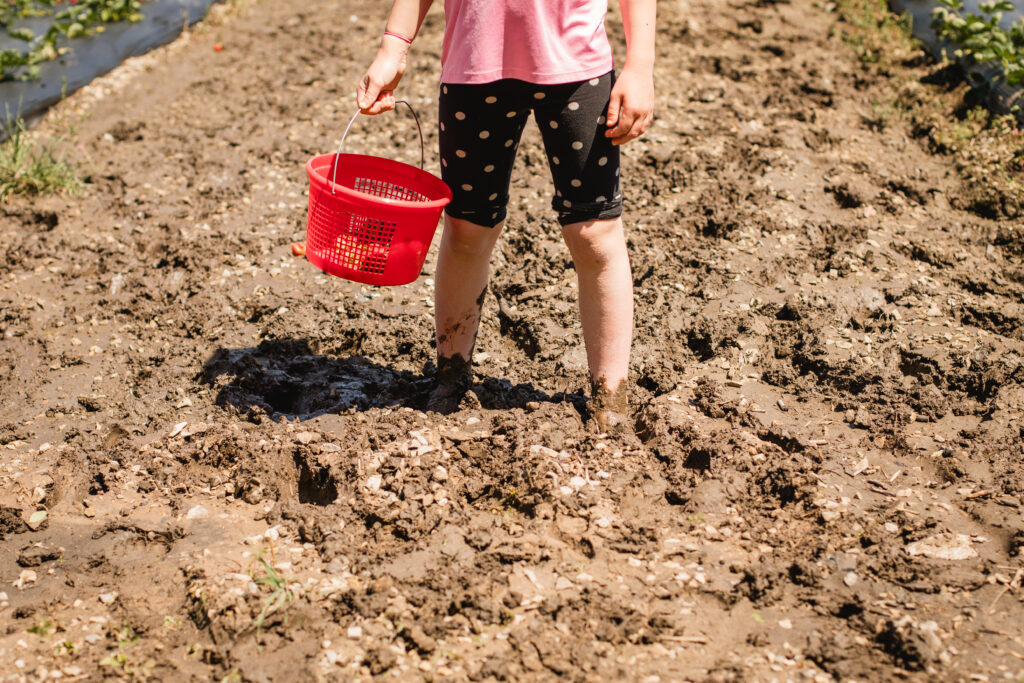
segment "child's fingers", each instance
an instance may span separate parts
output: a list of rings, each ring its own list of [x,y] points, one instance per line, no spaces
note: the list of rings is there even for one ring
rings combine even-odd
[[[636,118],[636,114],[627,108],[622,108],[618,116],[616,125],[605,133],[606,137],[611,138],[614,143],[618,144],[617,141],[627,135],[635,122]]]
[[[368,107],[361,111],[365,114],[374,115],[393,110],[395,106],[395,100],[392,91],[381,91],[375,101]]]
[[[610,97],[606,120],[606,125],[610,128],[617,126],[618,125],[623,97],[619,92],[613,89]]]
[[[368,106],[360,107],[360,112],[367,115],[376,115],[394,109],[395,105],[395,100],[392,91],[382,90],[377,95],[376,99],[371,102]]]
[[[638,138],[645,133],[652,119],[650,115],[637,115],[628,129],[624,134],[611,140],[613,145],[621,145]]]
[[[377,98],[379,93],[379,88],[374,85],[368,74],[363,77],[357,87],[357,105],[359,109],[364,111],[370,108]]]
[[[626,134],[622,137],[620,141],[613,141],[613,144],[623,144],[639,137],[643,134],[647,127],[646,119],[642,116],[637,116]]]

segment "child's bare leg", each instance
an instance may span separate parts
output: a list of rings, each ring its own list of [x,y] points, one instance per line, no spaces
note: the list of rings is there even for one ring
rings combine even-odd
[[[632,276],[621,218],[569,224],[563,227],[563,236],[572,256],[578,277],[580,313],[595,398],[595,416],[602,428],[612,427],[625,416],[628,407],[625,390],[619,391],[627,376],[633,328],[633,305]]]
[[[488,280],[490,256],[504,223],[490,228],[446,215],[435,276],[435,324],[438,365],[438,385],[427,408],[441,412],[449,412],[455,409],[462,393],[468,388],[470,361],[480,321],[481,308]]]

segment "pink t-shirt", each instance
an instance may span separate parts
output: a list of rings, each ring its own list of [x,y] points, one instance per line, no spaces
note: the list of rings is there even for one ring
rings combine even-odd
[[[612,70],[613,60],[604,24],[608,0],[445,0],[446,27],[442,53],[442,82],[458,84],[476,84],[511,78],[539,84],[554,84],[580,81],[602,75]]]

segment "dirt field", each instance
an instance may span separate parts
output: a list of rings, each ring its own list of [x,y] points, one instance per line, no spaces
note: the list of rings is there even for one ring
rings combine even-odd
[[[575,310],[575,275],[550,208],[547,166],[532,123],[519,154],[508,229],[496,256],[477,353],[478,384],[459,412],[445,417],[423,412],[433,373],[431,259],[417,284],[378,290],[323,276],[288,248],[305,234],[305,160],[333,148],[352,109],[354,83],[373,53],[387,3],[313,0],[301,4],[250,0],[239,9],[74,95],[41,125],[41,135],[73,122],[77,157],[92,174],[84,197],[12,202],[0,210],[0,680],[296,680],[1023,680],[1024,608],[1024,235],[1013,202],[981,201],[943,157],[931,155],[899,118],[880,122],[870,103],[886,88],[833,33],[838,17],[808,0],[660,2],[658,119],[645,139],[629,146],[623,168],[637,304],[635,417],[642,447],[601,437],[586,423],[585,360]],[[428,168],[437,170],[435,110],[442,20],[435,10],[415,48],[404,91],[426,119]],[[350,148],[412,161],[418,157],[411,121],[402,114],[356,122]]]

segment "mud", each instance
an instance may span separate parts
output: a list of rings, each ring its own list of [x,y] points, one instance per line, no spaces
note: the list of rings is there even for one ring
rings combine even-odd
[[[275,3],[251,0],[226,25],[146,56],[146,70],[126,66],[69,98],[39,132],[71,120],[92,183],[85,197],[12,202],[0,210],[0,624],[0,676],[11,679],[273,680],[1018,680],[1024,673],[1022,563],[1024,234],[1015,220],[976,205],[974,191],[897,118],[878,126],[870,106],[889,86],[839,40],[837,16],[809,2],[659,3],[659,115],[647,138],[629,145],[623,170],[637,310],[632,411],[639,443],[601,436],[586,423],[588,379],[570,258],[548,207],[549,178],[539,136],[531,124],[521,145],[507,229],[498,246],[473,361],[475,398],[448,415],[425,412],[434,379],[432,255],[416,284],[379,290],[322,276],[289,249],[305,230],[305,160],[334,146],[352,105],[352,85],[371,56],[386,8],[348,2]],[[412,54],[404,93],[423,113],[435,106],[442,20],[432,12]],[[350,137],[353,147],[417,163],[411,121],[363,119]],[[900,67],[928,76],[940,67],[921,62]]]

